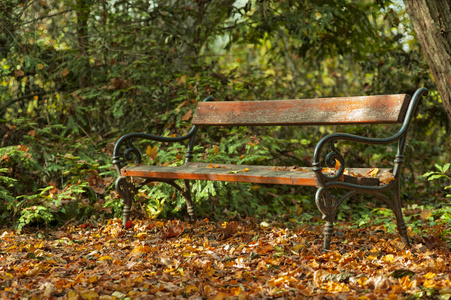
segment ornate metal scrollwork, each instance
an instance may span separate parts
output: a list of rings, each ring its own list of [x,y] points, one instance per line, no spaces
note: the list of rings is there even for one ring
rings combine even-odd
[[[142,160],[141,152],[135,147],[133,143],[133,139],[130,139],[128,142],[128,149],[127,147],[125,151],[123,156],[126,161],[131,161],[135,156],[135,164],[140,164]]]
[[[330,141],[331,152],[328,153],[325,160],[326,165],[330,168],[335,168],[337,160],[339,163],[339,169],[337,170],[336,171],[334,176],[328,176],[323,174],[326,179],[329,180],[335,180],[342,176],[345,169],[345,161],[343,156],[339,152],[334,145],[338,142],[335,140],[331,140],[333,141]]]

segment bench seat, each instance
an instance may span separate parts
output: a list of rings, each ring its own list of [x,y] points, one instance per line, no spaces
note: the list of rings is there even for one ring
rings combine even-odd
[[[182,166],[172,167],[148,165],[141,165],[129,167],[124,167],[121,171],[123,176],[134,177],[166,179],[206,180],[215,181],[242,182],[261,184],[277,184],[307,186],[317,186],[316,175],[312,168],[293,168],[282,166],[276,166],[272,167],[268,166],[244,165],[220,164],[215,165],[206,163],[188,163]],[[379,185],[378,176],[372,177],[358,177],[350,175],[345,176],[342,181],[353,182],[352,177],[356,178],[355,182],[358,183],[358,179],[363,178],[368,180],[360,180],[371,185]],[[366,174],[372,170],[372,168],[353,168],[348,170],[349,174],[361,175]],[[326,167],[323,173],[330,176],[336,172]],[[390,169],[380,169],[378,173],[379,176]]]

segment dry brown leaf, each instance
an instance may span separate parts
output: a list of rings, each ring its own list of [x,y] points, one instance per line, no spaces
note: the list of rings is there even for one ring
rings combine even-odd
[[[185,225],[183,224],[179,224],[181,223],[176,221],[168,224],[167,227],[163,227],[162,229],[163,235],[162,239],[166,239],[179,236],[180,235],[184,232],[185,228]]]
[[[221,231],[218,238],[221,240],[227,239],[233,235],[237,232],[237,226],[238,226],[237,222],[233,221],[231,221],[222,225],[221,230]]]
[[[183,121],[187,121],[191,119],[193,113],[191,109],[180,119]]]
[[[392,173],[388,171],[384,171],[386,172],[383,172],[381,176],[379,177],[379,181],[382,183],[387,184],[394,180],[395,180],[395,179]]]

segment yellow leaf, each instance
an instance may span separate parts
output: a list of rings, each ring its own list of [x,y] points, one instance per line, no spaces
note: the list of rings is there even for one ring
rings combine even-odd
[[[87,300],[91,300],[98,299],[99,297],[99,296],[95,291],[91,290],[81,290],[83,291],[79,291],[79,295],[84,299]]]
[[[381,259],[385,262],[392,262],[394,259],[394,255],[392,254],[387,254],[389,255],[386,255]]]
[[[374,168],[372,169],[365,174],[366,176],[370,177],[374,177],[378,174],[379,170],[378,168]]]
[[[66,295],[66,299],[71,300],[77,300],[79,299],[79,295],[76,291],[72,290],[70,290]]]
[[[219,152],[220,151],[218,146],[217,145],[213,145],[214,151],[215,154]]]
[[[37,65],[38,69],[43,69],[44,67],[44,65],[40,63],[40,64]]]
[[[153,160],[157,157],[158,153],[158,148],[156,146],[152,147],[149,145],[146,150],[146,154]]]
[[[94,283],[98,281],[99,280],[99,276],[95,275],[90,277],[89,276],[88,280],[90,283]]]
[[[149,246],[139,245],[138,245],[131,251],[130,255],[135,256],[142,255],[140,254],[148,253],[150,251],[150,247]]]
[[[433,279],[427,279],[429,280],[425,280],[423,283],[423,286],[426,288],[435,288],[436,284],[436,281]]]
[[[69,70],[65,69],[63,69],[61,73],[63,77],[65,77],[69,74]]]
[[[409,276],[406,276],[399,279],[399,286],[404,290],[416,287],[416,280],[411,281]]]
[[[99,260],[112,260],[112,257],[108,256],[103,256],[98,259]]]
[[[360,286],[364,286],[367,280],[367,278],[363,276],[361,277],[359,277],[356,283],[360,285]]]
[[[147,233],[141,232],[137,234],[136,237],[140,239],[143,239],[147,237]]]
[[[424,277],[428,279],[431,279],[437,276],[435,273],[430,272],[424,275]]]

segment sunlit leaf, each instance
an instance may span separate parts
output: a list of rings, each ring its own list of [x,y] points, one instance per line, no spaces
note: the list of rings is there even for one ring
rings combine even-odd
[[[156,156],[157,158],[158,152],[158,148],[156,146],[152,147],[149,145],[146,150],[146,154],[148,155],[150,159],[155,160]]]

